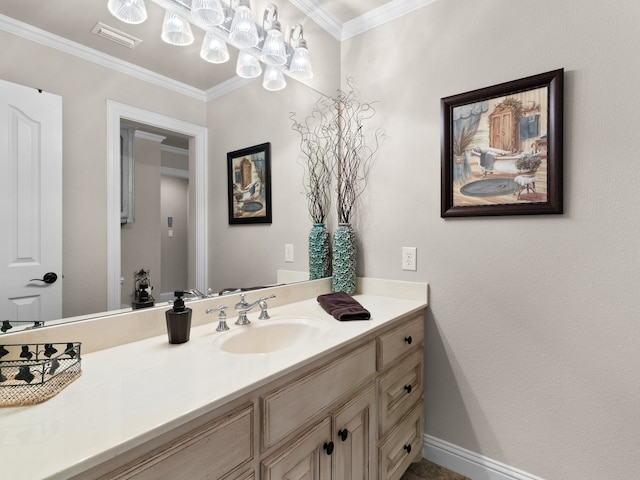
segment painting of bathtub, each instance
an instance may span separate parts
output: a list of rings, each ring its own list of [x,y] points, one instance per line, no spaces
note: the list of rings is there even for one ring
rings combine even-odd
[[[495,148],[486,148],[474,147],[471,151],[471,156],[476,159],[476,163],[480,170],[481,178],[485,178],[488,174],[499,173],[513,175],[518,175],[521,171],[516,165],[517,160],[521,160],[526,153],[533,154],[537,152],[520,152],[514,155],[508,151]]]
[[[229,224],[271,223],[271,192],[270,169],[270,143],[266,143],[227,153],[228,183]]]
[[[563,69],[441,99],[442,125],[443,131],[441,147],[442,161],[442,189],[441,216],[512,215],[538,213],[562,213],[562,117]]]

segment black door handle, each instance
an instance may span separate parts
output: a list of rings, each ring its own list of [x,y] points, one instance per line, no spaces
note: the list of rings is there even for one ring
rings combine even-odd
[[[48,272],[46,273],[45,273],[42,279],[30,279],[30,281],[39,281],[43,282],[47,284],[52,284],[56,282],[58,278],[57,274],[53,272]]]

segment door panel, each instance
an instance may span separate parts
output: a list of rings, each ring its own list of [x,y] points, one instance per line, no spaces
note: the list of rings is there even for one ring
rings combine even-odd
[[[0,222],[3,227],[0,234],[0,287],[3,293],[0,299],[0,320],[32,322],[62,318],[62,100],[60,96],[0,80],[0,171],[4,172],[0,179]],[[51,284],[42,280],[47,272],[57,273],[57,280]]]

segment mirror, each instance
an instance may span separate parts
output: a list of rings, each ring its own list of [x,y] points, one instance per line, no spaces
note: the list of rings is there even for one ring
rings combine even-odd
[[[122,303],[120,277],[131,277],[134,272],[122,272],[120,264],[120,191],[113,188],[121,180],[112,160],[117,158],[120,119],[125,119],[180,132],[190,138],[190,151],[194,163],[195,193],[190,193],[189,205],[197,205],[193,248],[189,260],[189,288],[195,287],[202,291],[299,281],[307,270],[306,247],[310,224],[301,185],[302,172],[296,163],[298,141],[290,127],[289,111],[305,112],[319,94],[312,88],[291,80],[283,93],[265,92],[259,81],[243,83],[237,90],[207,90],[208,85],[201,85],[199,89],[164,78],[155,78],[150,72],[125,62],[111,62],[79,45],[18,22],[0,27],[0,42],[11,47],[0,50],[0,63],[10,66],[1,75],[7,81],[52,93],[63,98],[63,318],[77,320],[120,309]],[[272,225],[232,227],[227,222],[226,152],[266,142],[273,144],[272,176],[274,192]],[[339,83],[339,43],[310,22],[308,35],[316,39],[314,62],[324,74],[313,78],[317,89],[331,93]],[[284,261],[284,247],[287,243],[295,245],[295,262]],[[0,7],[0,13],[12,14],[11,9],[23,9],[21,2]],[[163,123],[160,119],[180,119],[182,127]],[[27,22],[33,15],[25,5],[22,19]],[[294,272],[281,282],[278,271]],[[109,46],[115,54],[121,46]],[[106,40],[97,38],[94,45]]]

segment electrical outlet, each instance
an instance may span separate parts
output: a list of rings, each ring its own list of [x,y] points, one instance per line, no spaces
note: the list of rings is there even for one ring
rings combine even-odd
[[[417,271],[417,264],[416,259],[417,251],[416,247],[403,247],[402,252],[402,270]]]
[[[293,263],[294,261],[294,248],[293,244],[285,244],[285,262],[289,263]]]

